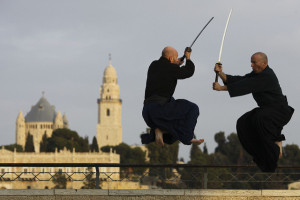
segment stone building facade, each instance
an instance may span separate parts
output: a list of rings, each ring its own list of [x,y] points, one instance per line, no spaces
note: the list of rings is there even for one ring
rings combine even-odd
[[[16,120],[16,143],[20,145],[24,148],[28,134],[30,134],[33,136],[33,140],[35,152],[40,152],[40,143],[44,134],[50,137],[55,129],[62,128],[68,128],[68,121],[66,115],[62,116],[60,112],[56,112],[54,106],[49,103],[47,99],[43,95],[35,105],[34,105],[24,118],[22,111],[20,111]]]

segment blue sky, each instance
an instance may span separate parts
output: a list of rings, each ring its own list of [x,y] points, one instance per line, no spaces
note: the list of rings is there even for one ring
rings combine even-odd
[[[186,1],[172,0],[157,1],[133,0],[124,1],[118,0],[105,1],[91,0],[41,0],[0,0],[0,145],[15,143],[15,122],[20,109],[25,116],[42,95],[45,90],[45,96],[56,109],[67,115],[71,129],[76,131],[82,136],[87,136],[91,139],[96,135],[97,113],[97,103],[104,70],[108,64],[108,54],[112,53],[112,64],[117,71],[123,105],[122,110],[123,141],[129,144],[140,144],[139,134],[147,128],[141,115],[147,69],[152,61],[159,58],[162,50],[165,46],[173,46],[181,55],[186,47],[192,42],[202,28],[211,17],[216,17],[193,45],[192,59],[197,67],[193,78],[179,81],[174,97],[187,99],[196,103],[201,110],[195,132],[197,138],[205,138],[209,152],[213,152],[215,147],[214,134],[224,130],[226,135],[236,131],[235,126],[237,118],[257,105],[251,95],[231,99],[227,92],[216,92],[211,89],[214,78],[213,66],[218,59],[220,45],[227,17],[231,8],[234,8],[223,48],[222,61],[225,73],[242,75],[251,71],[250,64],[250,56],[257,51],[264,51],[269,56],[269,64],[278,76],[283,92],[288,98],[289,103],[296,111],[291,121],[283,130],[287,140],[284,144],[300,144],[298,107],[300,103],[298,76],[300,72],[299,64],[300,48],[300,1],[294,0],[250,0],[207,1],[191,0]],[[190,146],[180,145],[180,156],[188,161]]]

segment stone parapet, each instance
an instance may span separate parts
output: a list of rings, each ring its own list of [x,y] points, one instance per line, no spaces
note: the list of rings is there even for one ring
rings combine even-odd
[[[194,200],[198,199],[203,200],[229,200],[242,199],[249,200],[247,199],[264,200],[276,199],[285,200],[300,199],[300,190],[218,190],[208,189],[204,190],[200,189],[199,190],[191,189],[165,189],[143,190],[105,190],[87,189],[83,190],[61,189],[39,190],[9,190],[5,189],[0,191],[0,199],[14,200],[15,199],[49,199],[53,200],[57,199],[59,200],[63,199],[66,200],[70,199],[81,200],[104,199],[117,200],[132,200],[161,199],[166,200],[170,199],[175,200]]]

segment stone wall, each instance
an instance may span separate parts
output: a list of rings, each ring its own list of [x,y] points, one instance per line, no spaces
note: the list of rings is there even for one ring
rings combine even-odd
[[[242,199],[269,200],[273,199],[277,200],[289,200],[300,199],[300,190],[182,190],[170,190],[101,190],[62,190],[56,189],[54,190],[0,190],[0,200],[4,199],[11,200],[23,199],[25,200],[29,199],[50,200],[66,200],[70,199],[75,200],[92,200],[96,199],[111,200],[144,200],[148,199],[151,200],[155,199],[160,200],[197,200],[229,200]]]
[[[44,153],[46,152],[39,153],[33,152],[14,152],[7,150],[3,147],[0,151],[0,163],[120,163],[120,155],[112,151],[108,153],[104,152],[75,152],[75,150],[72,152],[66,149],[66,148],[60,151]],[[16,179],[17,174],[24,173],[19,177],[23,181],[2,181],[0,178],[0,188],[9,189],[40,189],[53,188],[54,186],[53,181],[37,181],[27,180],[34,177],[34,174],[42,173],[37,177],[41,180],[50,180],[53,174],[60,171],[69,173],[72,177],[72,179],[79,180],[84,180],[85,176],[81,172],[89,172],[88,167],[0,167],[0,177],[12,180]],[[100,172],[105,172],[114,173],[109,176],[115,180],[119,180],[119,175],[120,169],[116,167],[99,167]],[[75,181],[73,182],[68,182],[67,187],[69,189],[80,189],[83,185],[83,181]],[[101,174],[99,178],[107,178],[105,175]],[[97,170],[93,167],[91,171],[95,172]],[[124,188],[115,188],[119,190]],[[139,187],[134,189],[141,189]],[[133,189],[133,188],[125,188],[128,189]],[[133,187],[133,184],[130,185]]]

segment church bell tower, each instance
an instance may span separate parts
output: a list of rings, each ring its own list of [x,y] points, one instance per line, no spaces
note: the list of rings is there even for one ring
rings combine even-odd
[[[122,101],[120,98],[120,90],[119,86],[117,82],[117,74],[115,69],[111,63],[111,58],[109,58],[109,63],[104,72],[103,81],[102,85],[100,89],[100,97],[97,101],[98,105],[98,113],[97,136],[97,140],[99,148],[107,145],[114,146],[122,143],[122,136],[121,115],[121,111]]]

